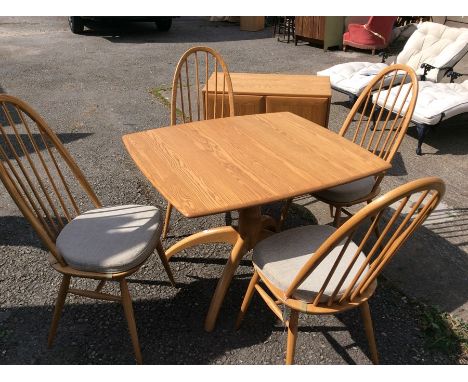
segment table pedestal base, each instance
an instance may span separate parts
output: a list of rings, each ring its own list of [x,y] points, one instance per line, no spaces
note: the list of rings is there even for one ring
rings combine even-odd
[[[205,323],[205,330],[209,332],[213,330],[215,326],[217,317],[226,293],[236,270],[243,256],[261,240],[273,234],[272,230],[276,230],[276,222],[270,217],[265,215],[261,215],[261,208],[258,206],[239,210],[239,227],[228,226],[215,228],[203,231],[190,236],[178,242],[166,251],[166,256],[168,260],[175,254],[183,250],[200,244],[211,243],[228,243],[234,246],[233,248],[214,292],[206,318]]]

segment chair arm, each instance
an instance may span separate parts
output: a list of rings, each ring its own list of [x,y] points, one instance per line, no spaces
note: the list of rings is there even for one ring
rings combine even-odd
[[[424,81],[426,80],[426,76],[429,71],[436,68],[436,67],[426,63],[422,63],[424,64],[421,64],[421,68],[424,69],[424,72],[422,76],[421,75],[421,80]]]
[[[450,78],[450,83],[452,83],[458,78],[466,74],[456,72],[452,70],[449,70],[446,75],[446,76]]]
[[[389,56],[390,56],[388,52],[383,51],[378,54],[378,55],[382,57],[381,59],[381,63],[385,63],[385,62]]]
[[[384,44],[387,44],[385,37],[378,33],[370,29],[368,25],[366,23],[363,28],[371,34],[382,40]]]
[[[351,34],[351,32],[357,30],[361,30],[365,28],[364,25],[360,24],[349,24],[348,26],[348,30]]]

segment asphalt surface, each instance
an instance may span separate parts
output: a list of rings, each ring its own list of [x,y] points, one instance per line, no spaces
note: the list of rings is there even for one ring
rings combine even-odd
[[[124,149],[120,136],[126,133],[169,125],[169,110],[150,94],[151,89],[170,85],[175,65],[184,51],[195,45],[209,45],[221,53],[232,71],[314,74],[318,70],[346,61],[379,61],[367,53],[332,51],[324,52],[318,47],[277,42],[270,27],[261,32],[241,32],[236,24],[208,22],[206,18],[177,18],[169,32],[158,32],[151,23],[115,25],[95,25],[96,29],[77,36],[69,31],[66,18],[24,17],[1,17],[0,22],[0,91],[22,98],[36,109],[59,135],[86,175],[104,205],[135,203],[165,206],[165,202],[138,170]],[[421,176],[435,175],[445,179],[448,186],[444,203],[439,209],[440,219],[422,228],[394,260],[370,303],[381,362],[387,364],[453,364],[457,360],[426,346],[421,328],[422,310],[416,301],[424,301],[463,318],[467,313],[468,190],[466,176],[468,169],[468,130],[460,126],[445,126],[429,134],[421,157],[415,156],[416,132],[411,128],[395,160],[393,169],[383,184],[384,191]],[[144,362],[150,364],[278,364],[284,363],[286,336],[284,329],[259,298],[255,297],[241,329],[234,331],[234,322],[252,270],[248,256],[243,260],[225,300],[215,332],[207,333],[203,330],[203,321],[217,280],[222,270],[230,248],[222,245],[204,245],[179,255],[170,262],[179,287],[171,288],[157,255],[129,279]],[[46,339],[60,277],[47,263],[47,253],[3,188],[0,198],[0,364],[126,364],[134,362],[132,349],[121,307],[117,304],[97,302],[72,296],[67,301],[54,346],[47,350]],[[337,316],[301,316],[296,362],[300,364],[370,364],[363,327],[357,309]],[[176,213],[173,217],[172,231],[163,245],[167,247],[190,233],[236,221],[236,216],[219,215],[196,219],[185,219]],[[309,198],[297,199],[286,227],[330,222],[327,207]],[[349,111],[345,96],[334,91],[329,127],[337,132]],[[272,214],[278,213],[279,205],[265,207]]]

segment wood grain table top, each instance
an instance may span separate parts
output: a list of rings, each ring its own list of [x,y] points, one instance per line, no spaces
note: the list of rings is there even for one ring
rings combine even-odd
[[[241,116],[196,122],[149,130],[126,135],[122,139],[133,160],[156,189],[186,217],[196,217],[255,206],[321,190],[385,171],[391,167],[388,163],[346,139],[312,122],[288,112]]]
[[[310,97],[318,97],[331,98],[331,87],[329,77],[324,76],[285,74],[240,73],[230,73],[234,94],[253,95],[262,95]],[[215,76],[213,72],[208,82],[208,89],[210,92],[215,90]],[[218,80],[217,84],[218,90],[221,93],[223,84],[222,78],[222,74],[218,72]]]

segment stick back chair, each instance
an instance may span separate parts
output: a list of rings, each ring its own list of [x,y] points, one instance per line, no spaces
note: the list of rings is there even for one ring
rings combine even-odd
[[[126,281],[126,277],[136,272],[156,248],[172,284],[174,280],[160,241],[162,214],[156,207],[130,205],[104,208],[84,175],[58,137],[34,109],[18,98],[3,94],[0,97],[0,179],[23,215],[32,226],[50,253],[50,265],[63,276],[57,298],[47,345],[52,346],[67,293],[98,299],[122,302],[137,362],[142,361],[131,299]],[[95,279],[99,281],[95,290],[70,288],[71,278]],[[102,292],[106,281],[118,281],[120,288],[120,296]]]
[[[171,110],[171,125],[196,121],[234,116],[234,99],[232,83],[228,68],[221,55],[210,47],[198,46],[191,48],[184,53],[177,64],[172,85]],[[168,202],[162,237],[165,238],[169,229],[170,219],[173,206]],[[211,88],[208,80],[213,73],[215,85]]]
[[[418,81],[414,70],[404,64],[394,64],[385,68],[372,80],[361,94],[349,113],[338,134],[350,140],[354,143],[366,149],[387,162],[391,162],[397,151],[406,133],[415,108],[418,92]],[[352,215],[344,208],[365,202],[370,203],[380,192],[380,185],[385,173],[375,176],[371,176],[349,183],[315,193],[314,196],[325,203],[329,204],[334,226],[339,226],[341,221],[341,213]],[[283,224],[292,199],[289,199],[283,207],[279,225]],[[392,89],[396,90],[394,99],[389,97],[390,92],[386,92],[385,98],[381,96],[385,89]],[[399,107],[406,102],[408,106],[404,108]]]
[[[287,326],[288,330],[286,364],[293,364],[298,327],[298,317],[300,312],[310,314],[334,314],[359,307],[361,311],[373,363],[379,363],[368,301],[376,289],[378,276],[395,254],[438,205],[445,191],[445,185],[440,178],[424,178],[403,185],[380,197],[362,209],[337,229],[330,226],[306,226],[287,230],[264,239],[253,250],[254,273],[243,301],[237,321],[238,329],[256,290],[270,308]],[[382,234],[373,242],[369,239],[379,223],[383,227]],[[283,305],[291,310],[289,317],[284,317],[279,305]]]

